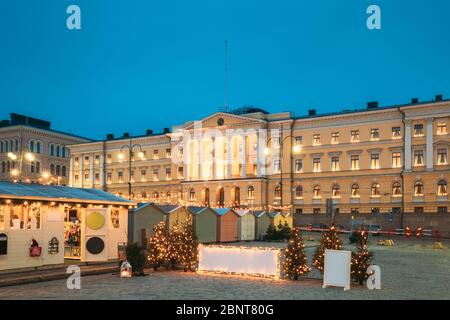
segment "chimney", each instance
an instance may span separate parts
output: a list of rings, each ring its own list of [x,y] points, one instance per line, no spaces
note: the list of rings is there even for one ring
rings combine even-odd
[[[123,134],[123,138],[129,138],[130,136],[131,135],[127,132],[124,132]]]
[[[412,98],[411,100],[411,104],[418,104],[419,103],[419,99],[417,98]]]
[[[163,133],[165,134],[170,133],[170,129],[168,128],[163,128]]]
[[[443,98],[442,94],[439,94],[435,96],[435,101],[438,102],[443,100]]]
[[[378,102],[376,101],[372,101],[374,102],[368,102],[367,105],[367,109],[373,109],[378,108]]]
[[[113,140],[114,138],[114,134],[110,134],[112,133],[106,135],[106,140]]]
[[[312,109],[308,110],[308,116],[315,116],[316,114],[316,109]]]
[[[146,135],[152,135],[153,134],[153,130],[151,129],[147,129],[146,131]]]

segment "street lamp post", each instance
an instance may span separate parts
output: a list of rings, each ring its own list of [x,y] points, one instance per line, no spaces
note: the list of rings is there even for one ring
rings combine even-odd
[[[15,161],[19,158],[19,164],[19,169],[12,169],[11,173],[12,177],[17,176],[17,181],[22,182],[23,165],[24,159],[24,158],[30,162],[34,161],[35,159],[34,155],[30,152],[29,151],[25,152],[24,151],[22,147],[20,153],[19,157],[11,151],[7,154],[9,159]]]
[[[139,144],[133,144],[131,135],[130,134],[129,143],[122,146],[120,150],[120,154],[122,154],[123,149],[126,148],[128,149],[128,161],[129,165],[128,172],[128,195],[129,199],[131,199],[132,189],[132,182],[131,178],[132,166],[132,159],[133,151],[135,148],[139,148],[139,156],[143,158],[142,146]]]

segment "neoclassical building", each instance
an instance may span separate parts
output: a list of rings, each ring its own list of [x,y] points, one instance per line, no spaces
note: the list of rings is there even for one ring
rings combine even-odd
[[[67,185],[69,181],[69,152],[67,145],[91,141],[90,139],[52,129],[50,122],[19,114],[11,113],[9,119],[0,121],[0,181],[18,181],[34,183]]]
[[[314,109],[304,115],[296,116],[289,112],[270,114],[258,108],[246,107],[226,112],[217,112],[203,119],[176,126],[157,135],[150,130],[145,135],[130,137],[129,133],[115,139],[111,134],[103,141],[70,145],[70,185],[99,188],[127,196],[131,184],[131,196],[142,201],[218,206],[236,206],[260,209],[289,211],[305,221],[311,221],[311,217],[324,215],[332,202],[333,211],[342,215],[381,215],[391,213],[446,214],[449,206],[448,195],[449,166],[448,162],[450,102],[438,94],[433,101],[420,102],[415,98],[408,104],[384,107],[379,107],[377,102],[368,103],[366,108],[319,115]],[[134,146],[129,153],[129,145]]]

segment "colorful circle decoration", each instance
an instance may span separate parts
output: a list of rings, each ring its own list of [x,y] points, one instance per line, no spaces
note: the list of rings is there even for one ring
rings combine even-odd
[[[101,229],[104,225],[105,223],[105,219],[103,215],[101,213],[97,212],[91,212],[86,219],[86,223],[89,228],[93,230],[97,230]]]
[[[86,248],[88,252],[95,255],[101,253],[104,249],[105,245],[103,240],[101,238],[97,237],[91,237],[86,243]]]

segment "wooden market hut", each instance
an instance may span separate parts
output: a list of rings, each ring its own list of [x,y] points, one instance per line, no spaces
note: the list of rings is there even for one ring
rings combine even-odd
[[[265,236],[266,236],[268,227],[271,225],[273,220],[271,215],[266,211],[262,210],[264,211],[258,211],[254,212],[254,213],[256,220],[255,236],[256,240],[264,240]]]
[[[293,228],[293,219],[292,215],[288,212],[287,213],[279,212],[275,212],[271,214],[272,216],[273,221],[272,222],[275,227],[277,227],[280,225],[284,225],[286,222],[291,229]]]
[[[255,240],[256,219],[253,213],[249,210],[235,210],[238,215],[239,215],[238,224],[238,240],[241,241],[250,241]]]
[[[213,243],[217,241],[217,223],[218,217],[215,211],[209,207],[190,206],[188,209],[193,218],[193,226],[194,232],[197,238],[200,243]]]
[[[126,234],[128,226],[128,208],[136,203],[98,189],[87,189],[26,183],[0,182],[0,270],[23,268],[38,268],[50,265],[59,265],[63,266],[66,259],[77,260],[83,262],[103,262],[119,259],[119,247],[123,247],[127,240]]]
[[[217,216],[217,242],[233,242],[238,241],[238,223],[239,215],[231,208],[216,208],[212,210],[214,210]]]
[[[161,205],[154,203],[147,203],[143,204],[139,204],[137,208],[131,211],[130,209],[128,235],[128,241],[131,243],[137,243],[141,245],[145,248],[149,239],[153,234],[153,229],[159,222],[164,221],[166,224],[166,232],[168,232],[174,223],[177,221],[184,223],[188,217],[188,214],[184,206],[174,205]]]

